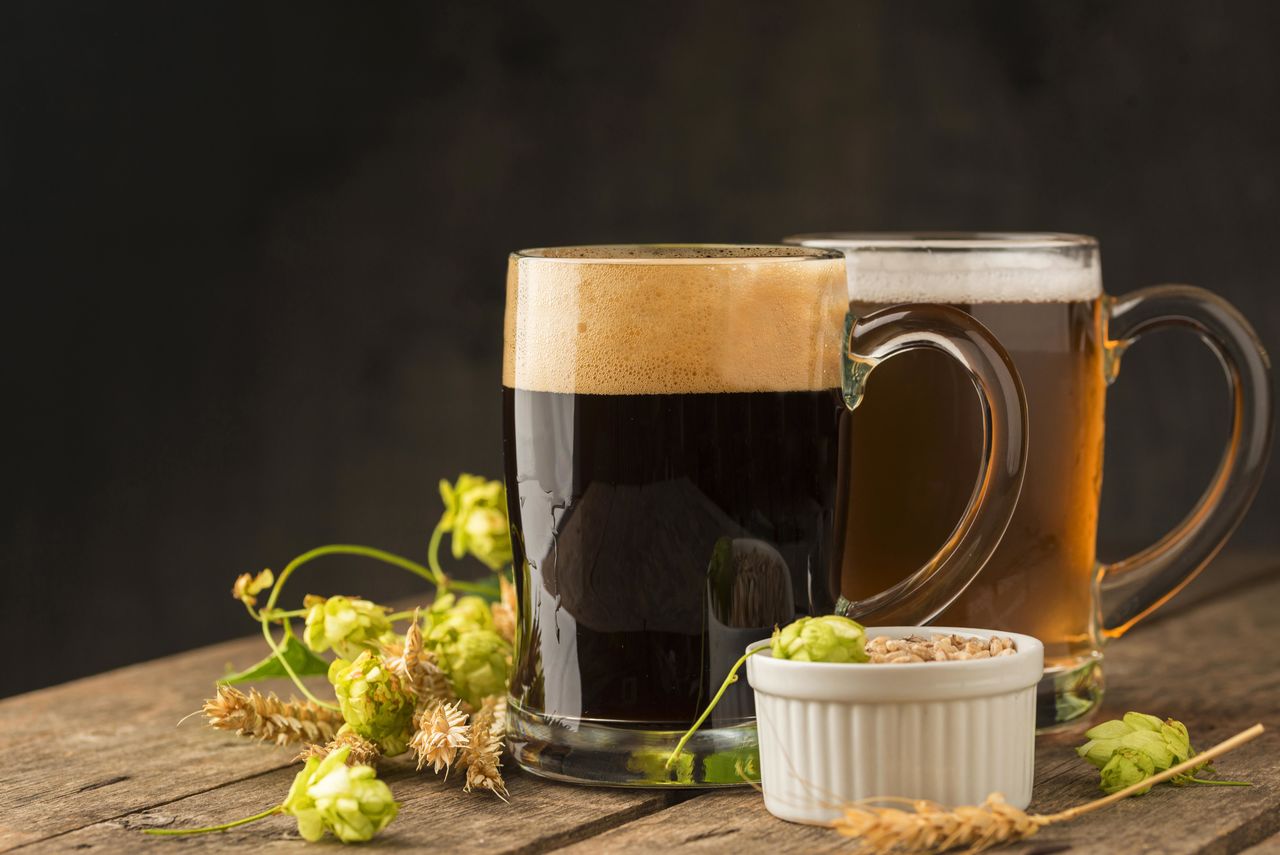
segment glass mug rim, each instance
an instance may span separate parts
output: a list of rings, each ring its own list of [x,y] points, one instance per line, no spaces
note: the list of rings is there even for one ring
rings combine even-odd
[[[510,259],[573,264],[627,264],[657,266],[687,264],[724,265],[844,260],[844,255],[839,249],[778,244],[686,243],[632,243],[628,244],[588,244],[529,248],[513,251]]]
[[[783,238],[784,243],[809,247],[848,250],[884,250],[924,252],[982,250],[1007,250],[1021,252],[1032,250],[1097,249],[1098,239],[1084,234],[1050,232],[928,231],[910,232],[880,231],[836,231],[788,235]]]

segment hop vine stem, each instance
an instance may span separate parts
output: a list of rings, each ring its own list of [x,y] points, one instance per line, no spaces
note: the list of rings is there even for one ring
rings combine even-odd
[[[200,834],[227,830],[239,826],[254,822],[283,811],[283,805],[279,805],[249,817],[217,825],[190,829],[144,829],[144,833],[152,835],[175,836]]]
[[[718,690],[702,713],[689,729],[684,733],[664,764],[664,768],[670,770],[678,759],[688,741],[701,726],[716,706],[730,685],[737,681],[739,670],[749,657],[761,651],[769,649],[767,645],[755,648],[743,654],[734,664]]]
[[[276,610],[276,604],[285,583],[297,569],[314,560],[331,555],[347,555],[373,559],[408,571],[437,586],[437,596],[450,588],[483,594],[487,589],[482,586],[449,579],[439,566],[438,551],[445,527],[438,523],[432,535],[429,551],[429,566],[424,566],[403,556],[376,548],[353,544],[333,544],[317,547],[301,554],[288,563],[276,579],[266,603],[256,616],[260,623],[264,638],[281,666],[297,688],[308,700],[330,710],[339,710],[336,705],[322,700],[308,689],[285,658],[282,649],[273,636],[270,628],[273,621],[278,620],[283,624],[286,635],[291,632],[289,617],[299,615],[303,612]]]

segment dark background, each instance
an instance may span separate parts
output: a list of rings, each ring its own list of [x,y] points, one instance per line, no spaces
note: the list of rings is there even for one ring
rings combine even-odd
[[[721,3],[305,4],[10,2],[0,5],[0,281],[3,285],[4,476],[0,497],[0,626],[13,641],[0,684],[1,695],[253,631],[227,590],[237,573],[281,565],[307,547],[333,541],[372,543],[420,557],[440,508],[435,481],[463,470],[500,474],[499,397],[504,256],[517,246],[612,241],[752,241],[823,229],[1051,229],[1098,235],[1111,293],[1164,280],[1207,285],[1238,305],[1274,352],[1280,344],[1280,3]],[[1135,347],[1110,402],[1102,555],[1112,558],[1151,541],[1189,509],[1216,464],[1226,427],[1221,372],[1206,350],[1173,333]],[[334,559],[297,588],[385,597],[420,589],[407,574]],[[1279,547],[1280,481],[1273,473],[1231,549]]]

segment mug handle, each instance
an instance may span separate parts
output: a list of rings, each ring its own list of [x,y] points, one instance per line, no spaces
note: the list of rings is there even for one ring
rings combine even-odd
[[[1104,307],[1109,316],[1104,374],[1109,385],[1116,379],[1121,358],[1127,348],[1148,332],[1173,328],[1193,329],[1225,368],[1232,407],[1230,437],[1213,480],[1188,516],[1154,545],[1123,560],[1097,568],[1102,620],[1101,631],[1105,638],[1119,637],[1182,589],[1218,552],[1239,523],[1260,486],[1270,451],[1273,421],[1269,359],[1255,331],[1237,309],[1212,292],[1186,285],[1159,285],[1109,299]]]
[[[922,568],[883,592],[859,601],[838,600],[837,612],[865,623],[884,625],[915,625],[929,622],[958,597],[989,559],[1007,528],[1021,490],[1027,455],[1027,406],[1021,380],[1008,354],[986,328],[963,311],[942,305],[916,304],[884,308],[860,317],[846,316],[842,384],[846,406],[853,411],[862,400],[868,376],[881,362],[903,352],[922,348],[940,351],[954,358],[968,373],[978,393],[983,422],[984,442],[980,467],[972,495],[957,526],[940,549]]]

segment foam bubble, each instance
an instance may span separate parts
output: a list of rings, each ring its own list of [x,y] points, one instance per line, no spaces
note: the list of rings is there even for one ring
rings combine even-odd
[[[531,251],[512,256],[508,272],[503,383],[509,387],[535,391],[596,394],[652,394],[814,390],[838,387],[841,323],[847,307],[843,258],[800,248],[646,247]],[[567,251],[570,255],[538,254]]]

